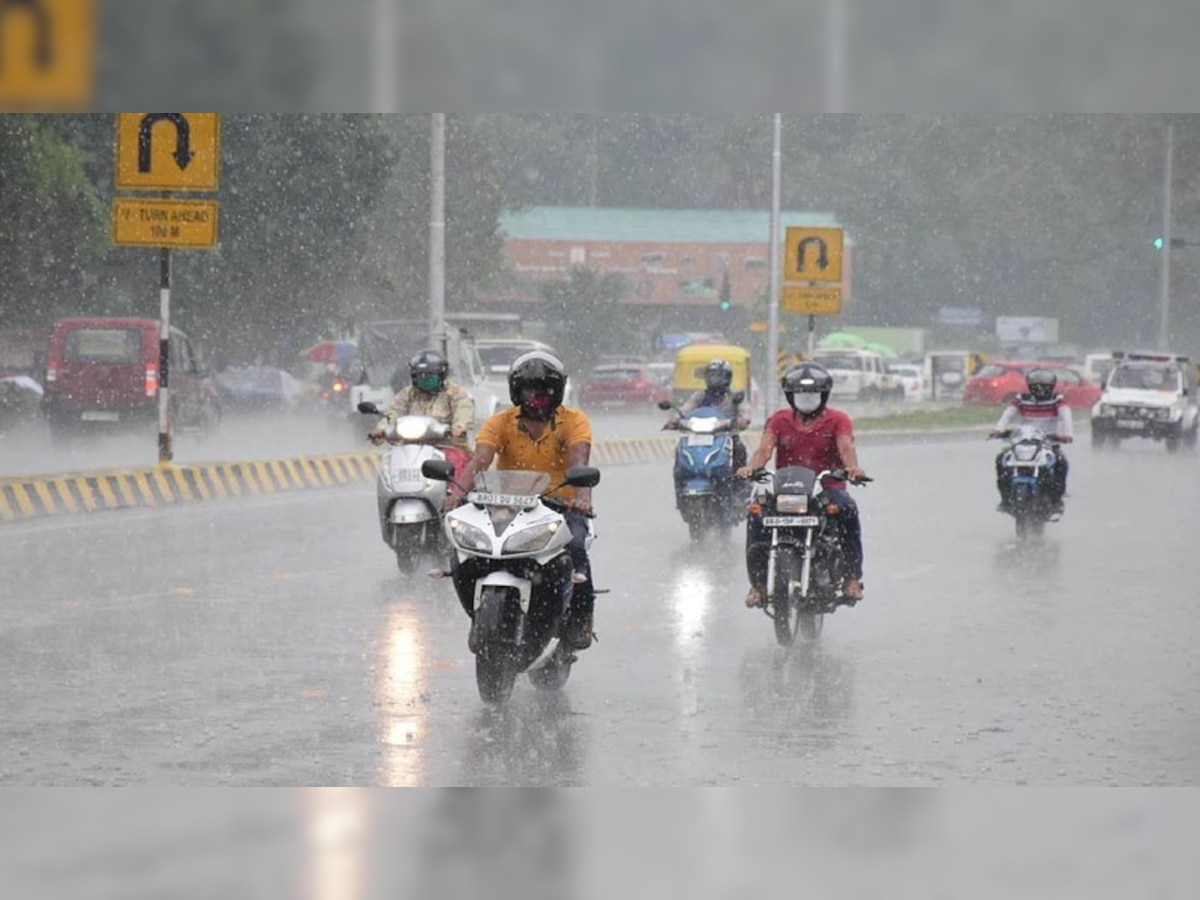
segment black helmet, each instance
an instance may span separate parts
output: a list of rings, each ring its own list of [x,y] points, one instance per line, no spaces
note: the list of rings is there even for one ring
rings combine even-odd
[[[1049,401],[1054,397],[1057,381],[1055,374],[1047,369],[1034,369],[1027,373],[1026,380],[1029,392],[1036,401]]]
[[[833,379],[824,367],[814,362],[803,362],[787,370],[781,380],[781,386],[789,405],[798,413],[805,416],[816,416],[824,410],[833,386]],[[798,408],[795,394],[815,394],[819,396],[819,402],[811,408],[802,408],[811,405],[803,401]]]
[[[508,374],[509,393],[512,404],[520,408],[523,417],[536,421],[548,421],[563,402],[567,377],[563,364],[554,355],[541,351],[532,351],[515,359]]]
[[[727,392],[732,383],[733,373],[733,366],[726,359],[714,359],[707,364],[703,371],[703,375],[706,387],[710,391],[718,393]]]
[[[411,382],[414,388],[425,393],[435,393],[441,390],[449,373],[449,364],[445,357],[433,350],[426,350],[418,353],[410,360],[409,367]]]

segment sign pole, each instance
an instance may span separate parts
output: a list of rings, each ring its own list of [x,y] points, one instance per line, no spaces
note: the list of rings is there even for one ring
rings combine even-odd
[[[1159,323],[1157,345],[1158,351],[1168,351],[1170,342],[1170,284],[1172,212],[1172,192],[1174,128],[1173,123],[1166,126],[1163,189],[1163,206],[1162,249],[1160,253],[1159,314]]]
[[[158,446],[158,460],[160,465],[168,464],[172,461],[173,453],[169,407],[170,314],[171,270],[171,252],[169,247],[161,247],[160,252],[160,334],[158,388],[158,421],[159,425]]]
[[[816,331],[816,316],[811,314],[808,316],[808,332],[807,355],[810,361],[814,358],[816,343],[815,337]]]
[[[775,411],[777,398],[778,380],[776,371],[779,352],[780,279],[781,271],[779,228],[780,224],[781,190],[781,134],[782,114],[777,112],[774,116],[772,162],[772,201],[769,234],[769,272],[768,323],[765,392],[766,416],[768,417]]]
[[[444,356],[448,355],[445,313],[445,113],[433,113],[431,119],[431,207],[429,263],[430,326],[433,339]]]

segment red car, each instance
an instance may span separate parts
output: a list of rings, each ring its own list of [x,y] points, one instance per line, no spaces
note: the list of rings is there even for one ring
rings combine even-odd
[[[967,381],[963,395],[964,403],[988,405],[1001,405],[1009,403],[1016,396],[1027,392],[1025,377],[1028,372],[1034,369],[1046,369],[1054,373],[1058,379],[1057,392],[1063,395],[1068,405],[1074,409],[1091,409],[1101,396],[1101,388],[1085,382],[1076,371],[1060,363],[1049,363],[1018,361],[991,361]]]
[[[652,406],[663,400],[670,400],[670,392],[646,365],[631,365],[609,364],[597,366],[581,392],[580,403],[586,407],[598,407],[619,405]]]

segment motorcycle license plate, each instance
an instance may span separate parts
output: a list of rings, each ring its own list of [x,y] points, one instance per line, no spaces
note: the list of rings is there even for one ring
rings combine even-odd
[[[403,468],[392,470],[391,476],[395,481],[405,483],[422,482],[423,476],[419,469]]]
[[[687,446],[712,446],[714,442],[714,435],[689,435],[687,439]]]
[[[819,523],[819,518],[815,516],[767,516],[763,518],[763,523],[765,527],[816,527]]]
[[[1139,420],[1118,420],[1117,424],[1119,428],[1134,430],[1140,430],[1144,428],[1146,423]]]
[[[116,422],[120,420],[120,413],[113,411],[102,411],[91,410],[82,412],[81,420],[88,421]]]
[[[500,506],[525,508],[535,506],[539,499],[536,495],[517,495],[471,492],[467,498],[470,503],[492,506]]]

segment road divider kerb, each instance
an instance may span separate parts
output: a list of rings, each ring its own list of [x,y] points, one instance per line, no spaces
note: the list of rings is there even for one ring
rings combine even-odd
[[[216,462],[35,475],[0,478],[0,524],[56,516],[75,515],[121,509],[156,507],[372,483],[378,470],[379,456],[371,451],[264,460]],[[604,439],[594,442],[591,463],[599,467],[671,462],[678,439],[675,435],[628,439]],[[859,439],[913,439],[974,434],[981,429],[962,428],[919,431],[882,431],[860,433]],[[743,435],[750,446],[757,444],[759,433]]]

